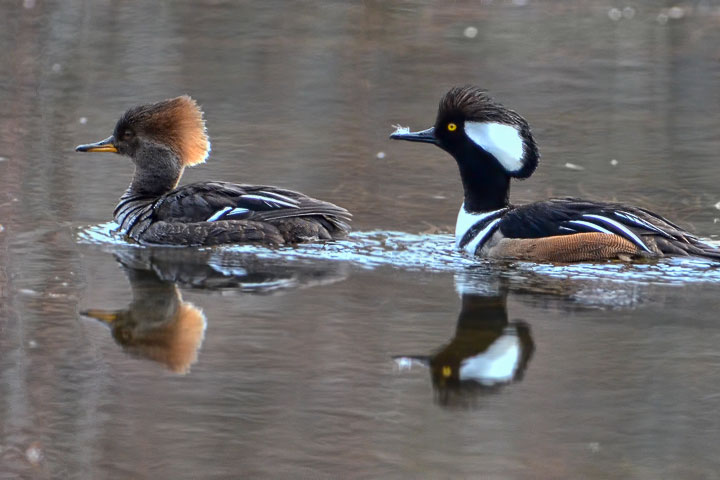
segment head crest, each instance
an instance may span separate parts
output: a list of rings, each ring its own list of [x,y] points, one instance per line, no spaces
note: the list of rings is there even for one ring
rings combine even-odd
[[[527,178],[534,172],[539,160],[539,153],[528,123],[523,117],[493,100],[486,91],[476,86],[469,85],[451,88],[441,100],[435,127],[440,130],[441,125],[451,122],[463,122],[466,134],[478,145],[497,159],[510,176],[517,178]]]
[[[488,95],[486,91],[477,86],[468,85],[460,87],[455,87],[448,91],[440,101],[439,112],[439,116],[455,115],[469,121],[486,121],[502,123],[513,125],[521,125],[527,123],[518,114],[497,103]]]
[[[189,302],[182,302],[177,312],[164,324],[152,329],[145,330],[130,342],[124,345],[128,350],[134,353],[164,364],[175,373],[184,374],[188,372],[191,366],[197,361],[198,351],[203,341],[206,324],[206,318],[202,311]]]
[[[125,124],[132,126],[141,134],[169,146],[176,152],[184,166],[189,166],[204,162],[210,151],[210,146],[202,111],[194,100],[187,95],[177,97],[151,104],[134,107],[126,112],[118,125]]]

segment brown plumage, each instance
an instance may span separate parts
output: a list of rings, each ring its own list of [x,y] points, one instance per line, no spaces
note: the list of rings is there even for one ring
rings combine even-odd
[[[561,235],[541,238],[515,239],[504,238],[495,245],[489,248],[486,254],[487,258],[514,259],[539,262],[569,262],[592,261],[611,259],[629,260],[633,258],[649,257],[649,255],[632,243],[617,235],[598,233],[580,233],[571,235]]]
[[[130,108],[117,122],[112,136],[97,143],[78,146],[75,150],[85,152],[111,152],[129,156],[135,164],[135,172],[131,183],[116,207],[114,217],[122,232],[132,239],[145,244],[214,245],[230,243],[259,243],[276,245],[343,238],[349,231],[350,212],[331,203],[315,199],[301,193],[272,186],[259,186],[221,182],[203,182],[177,187],[185,167],[203,163],[209,154],[210,147],[202,112],[194,100],[185,95],[176,98]]]
[[[189,166],[204,163],[209,154],[210,146],[202,111],[194,100],[186,94],[178,97],[151,104],[138,106],[130,109],[124,114],[119,123],[120,127],[129,126],[136,126],[135,134],[149,138],[158,143],[170,146],[178,156],[183,166]]]
[[[165,365],[173,372],[183,374],[188,372],[191,365],[197,361],[198,351],[202,343],[206,326],[206,320],[202,311],[190,303],[183,300],[176,286],[171,283],[158,280],[153,272],[130,272],[133,289],[133,301],[127,309],[115,310],[89,309],[81,313],[86,316],[99,320],[108,325],[116,342],[131,354],[147,358]]]

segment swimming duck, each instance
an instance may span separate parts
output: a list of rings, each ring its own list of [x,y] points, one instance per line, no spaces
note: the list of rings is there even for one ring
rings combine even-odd
[[[114,218],[125,235],[143,244],[190,245],[212,245],[232,243],[255,243],[279,245],[342,238],[349,232],[350,212],[331,203],[315,199],[298,192],[271,186],[260,186],[214,181],[177,186],[185,167],[203,163],[209,155],[210,147],[202,111],[193,99],[185,95],[175,98],[131,108],[119,119],[111,136],[99,142],[76,147],[77,152],[110,152],[129,156],[135,165],[135,172],[131,183],[114,210]]]
[[[475,86],[454,87],[441,99],[434,127],[413,133],[399,126],[389,138],[437,145],[454,157],[458,165],[464,190],[464,201],[458,214],[455,232],[456,246],[469,254],[482,257],[554,262],[570,262],[620,259],[626,261],[670,255],[691,255],[720,260],[720,250],[702,242],[698,238],[661,216],[645,209],[619,203],[596,202],[572,198],[557,198],[516,206],[509,202],[510,180],[529,178],[537,167],[540,155],[528,124],[523,117],[493,100],[485,91]]]

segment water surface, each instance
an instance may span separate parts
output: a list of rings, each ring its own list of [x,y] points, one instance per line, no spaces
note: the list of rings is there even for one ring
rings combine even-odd
[[[478,83],[529,120],[542,151],[541,167],[530,180],[513,184],[514,203],[564,194],[630,202],[661,212],[711,241],[718,241],[720,152],[720,11],[713,1],[671,4],[579,2],[479,2],[171,2],[25,2],[3,5],[0,27],[0,363],[0,479],[9,478],[715,478],[720,465],[712,447],[720,441],[717,313],[720,270],[703,260],[673,259],[632,266],[617,264],[561,266],[473,261],[453,251],[451,234],[462,193],[454,161],[439,149],[386,140],[395,123],[423,129],[432,124],[438,99],[453,84]],[[212,179],[282,185],[343,205],[354,213],[354,234],[345,242],[295,248],[146,249],[127,244],[109,234],[111,213],[133,170],[127,158],[74,154],[73,146],[108,137],[119,115],[129,106],[189,92],[203,105],[214,150],[207,164],[187,170],[183,182]],[[460,365],[473,356],[474,362],[475,382],[459,381]],[[500,363],[481,367],[477,355],[492,346]]]

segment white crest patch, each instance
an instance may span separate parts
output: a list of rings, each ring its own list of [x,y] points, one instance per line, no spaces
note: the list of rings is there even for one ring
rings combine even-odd
[[[473,380],[487,386],[505,383],[512,381],[520,363],[521,355],[521,345],[516,332],[507,332],[501,336],[486,350],[480,354],[464,359],[460,365],[459,376],[460,380]]]
[[[514,127],[509,125],[498,123],[466,122],[464,128],[466,134],[470,139],[484,150],[494,156],[508,172],[516,172],[522,169],[524,165],[524,153],[523,140],[518,130]]]

